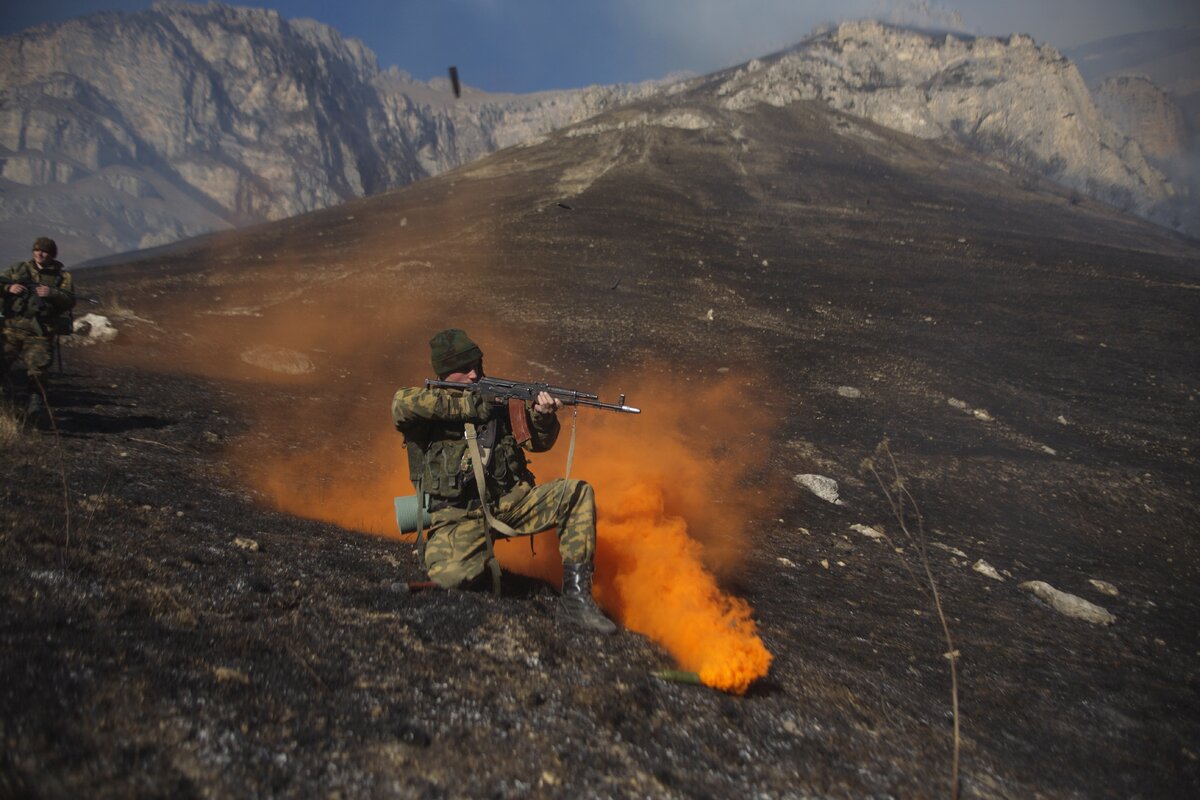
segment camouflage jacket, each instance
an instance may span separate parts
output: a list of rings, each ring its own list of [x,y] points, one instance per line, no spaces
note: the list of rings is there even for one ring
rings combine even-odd
[[[480,445],[484,452],[489,497],[495,498],[507,493],[519,483],[534,483],[522,449],[540,453],[553,446],[559,432],[557,415],[539,413],[523,402],[511,407],[491,404],[477,393],[439,389],[405,388],[396,392],[391,405],[394,425],[404,436],[408,454],[411,480],[438,501],[461,505],[478,498],[468,444],[464,435],[464,423],[471,422],[477,426]],[[517,442],[509,413],[526,414],[530,436],[527,441]]]
[[[55,260],[47,261],[42,270],[38,269],[34,261],[30,260],[11,266],[0,275],[0,288],[5,326],[27,328],[40,335],[47,335],[54,332],[53,321],[73,308],[76,303],[71,274],[65,270],[63,264]],[[50,294],[43,298],[30,289],[19,295],[9,293],[5,284],[11,282],[46,285],[50,287]]]

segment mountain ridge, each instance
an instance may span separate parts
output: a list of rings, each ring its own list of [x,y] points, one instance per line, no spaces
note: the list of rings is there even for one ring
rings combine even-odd
[[[705,77],[516,95],[493,95],[469,88],[455,101],[442,78],[424,84],[396,67],[382,70],[368,47],[315,20],[285,20],[278,12],[211,3],[157,2],[147,12],[99,14],[35,28],[0,40],[0,234],[10,258],[22,258],[30,230],[57,236],[69,261],[154,246],[210,231],[286,217],[388,190],[460,166],[496,149],[536,141],[548,132],[634,100],[720,80],[714,102],[733,109],[812,98],[909,134],[958,141],[980,155],[1055,181],[1169,226],[1176,226],[1174,188],[1145,158],[1136,142],[1119,134],[1099,115],[1074,69],[1057,51],[1020,35],[1001,39],[898,28],[874,22],[846,23],[820,31],[789,49]]]

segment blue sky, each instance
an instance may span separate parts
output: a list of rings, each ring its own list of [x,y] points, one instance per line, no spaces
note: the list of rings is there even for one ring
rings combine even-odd
[[[965,0],[941,3],[906,0],[435,0],[266,0],[233,4],[275,8],[286,18],[311,17],[363,41],[376,53],[382,66],[396,65],[422,79],[445,75],[448,65],[457,64],[464,82],[489,91],[522,92],[649,79],[677,71],[708,72],[777,50],[806,36],[817,24],[838,19],[870,16],[912,23],[944,21],[956,10],[966,32],[998,36],[1020,31],[1063,49],[1109,36],[1200,23],[1200,1],[1174,0]],[[0,34],[14,33],[33,25],[106,10],[135,11],[149,7],[151,0],[8,0],[0,14]]]

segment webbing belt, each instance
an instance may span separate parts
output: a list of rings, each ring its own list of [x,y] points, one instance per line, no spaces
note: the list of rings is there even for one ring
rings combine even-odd
[[[488,506],[486,495],[486,480],[484,471],[485,463],[478,444],[476,426],[469,422],[464,424],[464,433],[470,450],[472,465],[486,524],[485,538],[487,550],[487,565],[492,574],[493,592],[496,596],[500,596],[500,568],[495,556],[492,535],[493,529],[511,536],[519,535],[517,531],[501,521],[494,518]]]

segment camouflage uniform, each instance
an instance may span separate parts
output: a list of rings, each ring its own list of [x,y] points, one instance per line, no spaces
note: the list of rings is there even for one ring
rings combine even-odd
[[[592,487],[583,481],[558,479],[537,487],[522,450],[539,452],[550,449],[558,436],[559,424],[555,414],[542,414],[522,402],[514,412],[528,414],[530,440],[518,443],[513,433],[508,407],[495,405],[477,393],[438,389],[405,388],[395,394],[392,405],[394,424],[404,435],[409,454],[411,479],[431,496],[433,504],[424,564],[432,580],[449,589],[472,580],[482,574],[487,562],[486,523],[480,506],[468,444],[464,436],[464,422],[476,423],[486,466],[487,496],[495,518],[527,536],[557,526],[560,551],[564,564],[590,564],[595,550],[595,505]]]
[[[489,566],[489,525],[493,535],[524,536],[557,527],[564,572],[559,614],[570,623],[591,633],[612,634],[617,628],[597,606],[591,594],[596,543],[596,516],[593,489],[584,481],[559,479],[537,487],[522,450],[545,451],[553,445],[560,431],[556,413],[537,410],[560,402],[540,395],[535,403],[510,398],[504,406],[481,391],[408,388],[397,391],[392,402],[393,423],[405,436],[412,482],[432,499],[428,540],[423,550],[425,568],[433,581],[445,588],[463,587],[478,578]],[[431,364],[437,376],[471,384],[483,377],[482,351],[462,330],[449,328],[431,338]],[[482,505],[471,449],[479,451],[482,467],[488,518]],[[499,579],[499,566],[492,561],[493,577]],[[468,424],[474,430],[474,442],[468,439]]]
[[[23,361],[30,379],[40,380],[53,361],[54,345],[60,323],[75,304],[72,278],[62,263],[50,257],[39,267],[33,259],[11,266],[0,275],[5,281],[0,283],[3,317],[3,354],[0,358],[0,376],[6,376],[10,365],[19,358]],[[15,295],[8,292],[7,281],[27,284],[24,294]],[[51,287],[47,297],[39,297],[29,284],[38,284]],[[48,247],[55,247],[50,240],[39,239],[37,243],[48,242]]]

